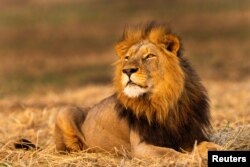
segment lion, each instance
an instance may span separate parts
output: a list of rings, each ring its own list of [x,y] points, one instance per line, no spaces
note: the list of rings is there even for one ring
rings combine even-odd
[[[133,157],[141,158],[148,157],[160,157],[165,155],[177,157],[185,155],[192,150],[194,145],[197,144],[197,149],[206,154],[207,149],[218,149],[217,145],[209,141],[209,137],[212,128],[210,122],[209,99],[205,88],[197,75],[186,58],[182,54],[181,50],[182,46],[179,37],[173,34],[165,24],[152,22],[147,24],[142,24],[135,26],[126,27],[120,41],[116,44],[115,49],[119,58],[115,65],[116,66],[113,83],[116,92],[91,108],[69,107],[63,108],[58,114],[56,118],[55,129],[55,139],[56,149],[60,151],[77,151],[81,150],[102,151],[109,151],[126,150]]]

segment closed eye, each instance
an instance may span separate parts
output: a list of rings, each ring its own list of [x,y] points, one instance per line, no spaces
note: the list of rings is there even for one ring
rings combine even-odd
[[[144,59],[147,60],[149,60],[153,58],[156,58],[156,55],[152,54],[148,54]]]
[[[128,61],[129,57],[130,56],[125,56],[124,59],[126,61]]]

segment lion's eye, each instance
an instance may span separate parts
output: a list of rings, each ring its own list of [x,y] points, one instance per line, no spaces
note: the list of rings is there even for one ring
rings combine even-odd
[[[147,60],[157,57],[153,54],[148,54],[145,58],[145,60]]]
[[[124,59],[126,61],[128,61],[129,57],[130,56],[125,56]]]

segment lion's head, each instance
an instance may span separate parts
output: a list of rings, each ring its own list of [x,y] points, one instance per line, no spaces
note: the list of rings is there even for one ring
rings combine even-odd
[[[122,40],[116,45],[116,51],[120,58],[117,64],[115,79],[115,85],[118,93],[118,97],[126,107],[131,107],[136,112],[137,116],[141,115],[143,111],[147,111],[146,114],[148,119],[151,120],[152,116],[157,109],[158,114],[157,115],[159,120],[163,121],[166,115],[166,111],[176,103],[182,93],[184,85],[184,73],[180,66],[179,56],[180,42],[177,36],[171,34],[169,30],[164,25],[150,24],[146,26],[136,27],[129,28],[125,30]],[[162,103],[163,105],[158,105]]]

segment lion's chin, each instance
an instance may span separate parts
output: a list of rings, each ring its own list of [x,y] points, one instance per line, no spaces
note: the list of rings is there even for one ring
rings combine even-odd
[[[144,88],[135,84],[128,84],[124,89],[124,93],[127,97],[132,98],[136,98],[148,92],[148,88]]]

